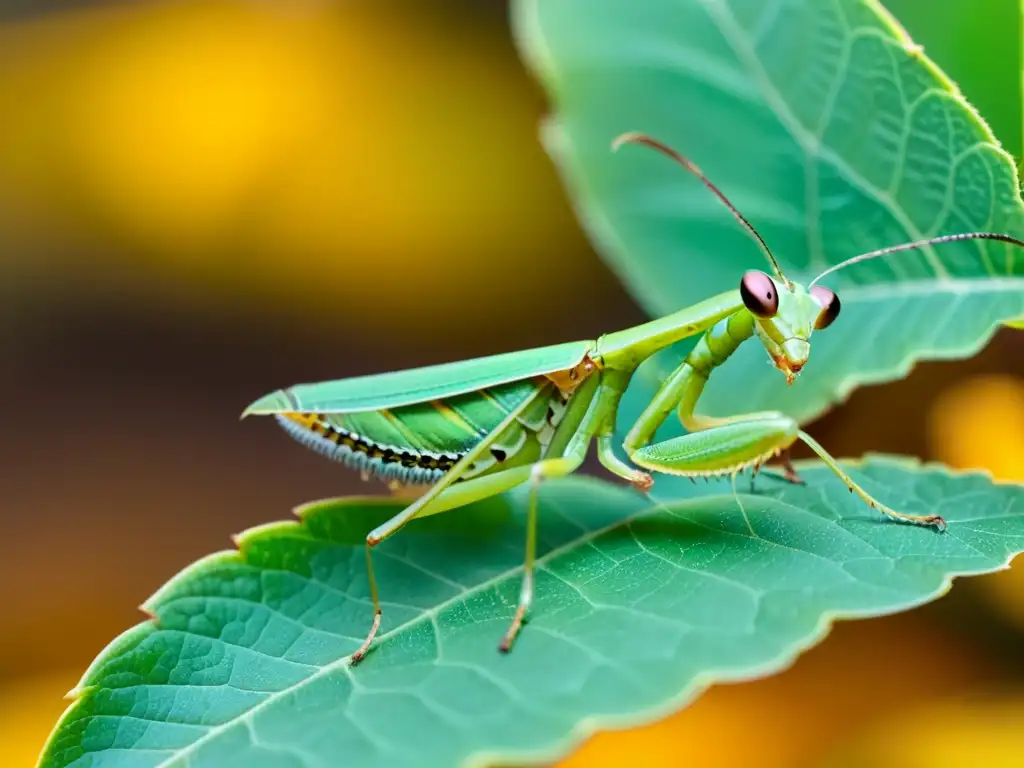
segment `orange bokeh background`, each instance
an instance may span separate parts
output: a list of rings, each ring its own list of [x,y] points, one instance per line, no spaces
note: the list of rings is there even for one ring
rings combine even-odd
[[[237,413],[255,396],[282,383],[340,377],[598,335],[644,317],[591,250],[536,136],[545,98],[517,61],[502,3],[139,0],[129,3],[25,3],[0,12],[0,390],[9,405],[0,439],[0,585],[0,765],[32,766],[47,733],[66,704],[61,698],[104,644],[140,617],[134,608],[182,566],[227,544],[238,530],[284,517],[298,501],[361,489],[357,479],[290,446],[263,424],[237,422]],[[959,584],[944,601],[899,616],[840,624],[830,638],[781,675],[754,683],[716,687],[682,713],[649,727],[596,736],[564,763],[575,768],[621,765],[908,765],[1021,764],[1024,673],[1016,652],[1024,635],[1024,577],[1019,569]],[[988,470],[1003,481],[1024,479],[1024,337],[1004,330],[971,362],[920,365],[906,381],[861,391],[812,429],[839,456],[883,449]],[[924,9],[913,0],[892,0],[888,5],[979,108],[1012,153],[1021,154],[1017,0],[957,0]]]

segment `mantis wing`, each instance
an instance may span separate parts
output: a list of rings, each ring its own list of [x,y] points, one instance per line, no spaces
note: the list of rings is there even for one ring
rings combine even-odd
[[[510,382],[576,368],[596,346],[596,342],[579,341],[545,347],[408,370],[316,383],[301,384],[273,392],[255,401],[244,411],[243,416],[301,412],[306,413],[348,413],[386,409],[454,396]]]

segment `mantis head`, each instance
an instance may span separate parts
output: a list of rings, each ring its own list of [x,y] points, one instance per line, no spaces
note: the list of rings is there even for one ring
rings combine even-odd
[[[810,353],[810,338],[813,331],[827,328],[838,316],[841,305],[836,294],[824,286],[816,285],[809,289],[782,277],[774,279],[764,272],[751,270],[744,274],[740,284],[740,295],[745,306],[755,318],[755,330],[773,363],[785,376],[788,384],[792,384],[807,361]]]
[[[740,295],[746,309],[754,316],[756,333],[774,364],[785,376],[788,384],[792,384],[808,360],[810,352],[810,339],[813,331],[826,328],[838,318],[841,306],[838,296],[831,290],[817,283],[822,277],[855,263],[898,252],[942,243],[973,239],[995,240],[1024,247],[1024,241],[1007,235],[988,232],[978,232],[944,235],[888,247],[857,255],[830,267],[814,278],[806,288],[786,278],[768,246],[753,226],[712,182],[690,161],[665,144],[643,133],[631,132],[620,135],[612,144],[613,151],[628,143],[644,145],[671,158],[697,177],[730,211],[758,243],[770,264],[773,274],[751,269],[741,277]]]

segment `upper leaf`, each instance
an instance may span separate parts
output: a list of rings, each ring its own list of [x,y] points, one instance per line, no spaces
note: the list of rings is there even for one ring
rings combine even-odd
[[[396,502],[355,500],[305,513],[303,521],[259,528],[239,537],[240,551],[209,556],[175,578],[146,604],[154,618],[114,640],[87,672],[42,758],[42,766],[206,767],[452,766],[471,760],[551,760],[597,728],[649,721],[681,706],[711,682],[769,674],[823,636],[832,618],[889,613],[931,600],[947,590],[952,575],[997,570],[1024,547],[1024,488],[994,485],[985,477],[879,460],[852,469],[858,481],[900,510],[938,512],[949,521],[948,533],[888,522],[851,496],[827,469],[805,469],[808,488],[785,486],[763,477],[758,494],[741,493],[741,508],[727,483],[696,486],[678,478],[661,478],[651,502],[623,488],[581,478],[542,486],[539,572],[532,618],[510,655],[495,650],[512,614],[520,585],[525,489],[454,513],[419,520],[375,550],[385,616],[381,641],[358,667],[347,662],[370,625],[363,543],[365,532],[401,508]]]
[[[636,298],[652,314],[663,314],[738,285],[745,268],[765,268],[764,257],[718,201],[695,179],[663,157],[636,146],[610,151],[611,140],[625,131],[646,131],[689,157],[724,191],[767,240],[789,277],[804,283],[823,269],[857,253],[938,234],[982,230],[1024,236],[1024,214],[1014,165],[960,94],[873,0],[646,0],[640,4],[610,0],[518,0],[513,4],[516,33],[525,58],[545,85],[554,109],[543,135],[594,243]],[[971,242],[941,246],[856,265],[827,279],[842,301],[843,313],[831,328],[814,336],[810,363],[793,388],[766,367],[763,352],[749,344],[716,377],[701,405],[712,414],[779,408],[802,420],[813,418],[860,384],[901,378],[918,359],[965,357],[979,350],[1002,321],[1024,314],[1024,250],[997,243]]]

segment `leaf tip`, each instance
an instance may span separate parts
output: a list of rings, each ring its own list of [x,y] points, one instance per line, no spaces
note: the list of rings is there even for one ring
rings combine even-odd
[[[147,621],[151,622],[158,629],[160,625],[160,618],[153,607],[150,606],[150,601],[148,600],[140,605],[136,608],[143,614]]]
[[[319,500],[305,502],[292,508],[292,515],[301,521],[306,519],[310,515],[316,511],[316,509],[323,505],[323,501]]]
[[[238,533],[232,534],[230,538],[235,548],[229,555],[247,562],[251,548],[257,540],[275,537],[286,531],[293,531],[302,527],[301,522],[287,521],[275,521],[254,526]]]
[[[62,697],[63,700],[68,701],[76,701],[81,698],[87,689],[88,688],[79,683],[65,693]]]

